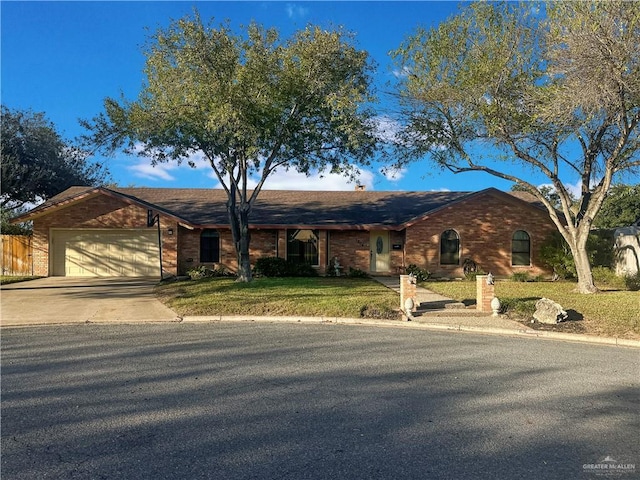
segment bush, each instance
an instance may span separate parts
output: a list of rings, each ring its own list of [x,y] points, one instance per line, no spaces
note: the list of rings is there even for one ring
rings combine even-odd
[[[423,282],[427,280],[431,277],[432,273],[425,269],[423,269],[414,264],[409,264],[406,269],[407,274],[410,274],[414,276],[418,282]]]
[[[627,289],[630,291],[639,291],[640,289],[640,271],[633,275],[627,275],[624,277],[624,281]]]
[[[485,273],[481,268],[478,268],[474,271],[468,271],[464,273],[465,279],[465,280],[470,281],[476,281],[476,277],[479,275],[486,275],[486,271]]]
[[[535,306],[537,299],[500,298],[501,306],[501,312],[511,315],[513,317],[521,319],[531,319],[536,310]]]
[[[214,268],[210,268],[204,265],[200,265],[187,271],[187,275],[193,280],[196,280],[204,278],[223,277],[233,276],[233,274],[226,271],[224,267]]]
[[[347,276],[351,278],[369,278],[369,274],[366,272],[362,270],[355,268],[349,267],[349,272],[348,270]]]
[[[605,267],[594,267],[592,270],[592,274],[594,281],[598,286],[602,286],[611,288],[620,289],[622,290],[626,288],[625,282],[623,277],[616,275],[612,269]]]
[[[543,263],[552,269],[557,276],[562,279],[571,279],[576,277],[576,273],[575,264],[569,246],[559,232],[554,232],[541,246],[540,256]]]
[[[306,264],[300,264],[291,262],[279,257],[264,257],[257,260],[254,269],[254,274],[269,277],[310,277],[318,275],[317,271],[310,265]]]
[[[559,232],[555,232],[541,245],[541,260],[557,274],[562,279],[572,279],[577,277],[577,274],[574,260],[568,245]],[[590,265],[609,267],[612,265],[614,257],[614,247],[613,236],[611,232],[603,230],[590,233],[587,242],[586,247],[589,257]]]
[[[528,282],[533,280],[529,272],[514,272],[511,276],[511,280],[515,282]]]
[[[269,277],[279,277],[288,276],[287,274],[289,270],[289,265],[285,259],[277,257],[264,257],[257,260],[254,269],[254,274]]]
[[[308,264],[299,264],[291,263],[290,276],[297,277],[313,277],[318,276],[318,271]]]

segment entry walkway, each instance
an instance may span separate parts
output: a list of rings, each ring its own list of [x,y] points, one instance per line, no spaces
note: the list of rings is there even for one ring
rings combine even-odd
[[[423,308],[436,309],[442,309],[447,305],[464,308],[464,305],[450,298],[441,295],[424,288],[417,285],[416,288],[416,300]],[[400,291],[400,279],[398,275],[393,277],[372,277],[377,281],[389,288],[399,293]],[[474,309],[472,313],[476,313]]]
[[[520,333],[527,332],[535,332],[521,323],[507,319],[502,316],[494,316],[490,314],[478,312],[474,307],[466,308],[464,304],[417,285],[416,292],[418,307],[413,321],[451,329],[480,330]],[[373,277],[374,280],[399,293],[400,289],[400,281],[399,276],[385,277]]]

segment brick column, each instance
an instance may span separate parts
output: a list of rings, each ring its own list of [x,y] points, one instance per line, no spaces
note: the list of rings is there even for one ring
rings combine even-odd
[[[491,284],[492,285],[487,284],[488,275],[477,275],[476,278],[477,290],[477,304],[476,308],[478,312],[487,313],[492,313],[491,302],[494,296],[494,289],[495,285]]]
[[[411,311],[407,311],[409,317],[403,313],[403,320],[410,320],[411,318],[410,313],[416,311],[417,306],[416,289],[416,282],[415,278],[411,275],[400,275],[400,302],[401,312],[406,310],[405,306],[408,299],[412,299],[413,305]]]

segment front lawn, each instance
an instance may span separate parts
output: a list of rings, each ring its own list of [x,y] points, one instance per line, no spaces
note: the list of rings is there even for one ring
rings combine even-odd
[[[277,316],[304,316],[389,318],[398,319],[399,295],[372,279],[317,277],[309,278],[258,278],[249,284],[237,282],[229,278],[212,278],[193,281],[175,282],[159,285],[156,290],[158,297],[168,306],[181,315],[236,315]]]
[[[43,278],[42,277],[32,276],[13,276],[1,275],[0,278],[0,284],[8,284],[22,282],[32,280],[39,278]]]
[[[505,308],[507,315],[532,327],[560,331],[640,339],[640,293],[632,291],[610,290],[603,289],[600,293],[588,295],[575,293],[575,282],[517,282],[505,280],[496,282],[495,293]],[[569,314],[569,321],[553,326],[530,323],[535,307],[535,302],[542,297],[552,299],[561,305]],[[476,283],[463,281],[433,282],[429,281],[422,285],[435,292],[466,303],[475,303],[476,293]]]

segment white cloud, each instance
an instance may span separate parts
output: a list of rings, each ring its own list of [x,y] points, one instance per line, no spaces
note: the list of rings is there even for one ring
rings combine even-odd
[[[360,170],[360,174],[357,178],[357,182],[350,182],[348,178],[339,174],[314,172],[309,176],[291,169],[287,171],[282,169],[275,171],[268,177],[263,186],[264,189],[273,190],[334,191],[338,191],[353,190],[357,184],[363,185],[368,190],[373,190],[375,174],[367,170]],[[258,181],[256,177],[251,177],[248,182],[249,188],[253,188],[257,185]],[[221,188],[219,181],[213,188]]]
[[[208,169],[207,176],[216,177],[207,161],[200,152],[194,152],[183,160],[179,165],[177,161],[169,161],[165,163],[158,163],[153,166],[149,157],[139,157],[135,164],[124,167],[136,177],[157,181],[175,181],[176,177],[171,172],[177,173],[178,169],[188,169],[194,167],[200,169]],[[136,146],[134,151],[142,151],[142,146]]]
[[[564,182],[564,186],[575,199],[581,198],[582,181],[578,179],[575,184],[565,183]],[[555,187],[551,184],[542,184],[537,186],[538,189],[545,187],[549,188],[551,192],[555,192]]]
[[[309,12],[309,9],[296,4],[288,3],[285,8],[288,17],[291,19],[303,18],[307,16]]]
[[[135,177],[153,180],[160,180],[171,181],[176,179],[170,172],[179,167],[175,162],[165,163],[161,163],[156,165],[152,165],[149,159],[140,159],[135,165],[127,166],[126,169],[131,172]]]
[[[407,66],[403,66],[400,70],[396,69],[393,70],[392,73],[396,78],[404,78],[408,77],[411,73],[411,69]]]
[[[392,144],[398,142],[398,136],[402,129],[401,123],[386,115],[381,115],[374,118],[376,134],[383,141]]]
[[[403,179],[403,178],[407,172],[407,167],[387,166],[389,167],[383,167],[379,170],[382,175],[389,181],[394,182],[398,182]]]

